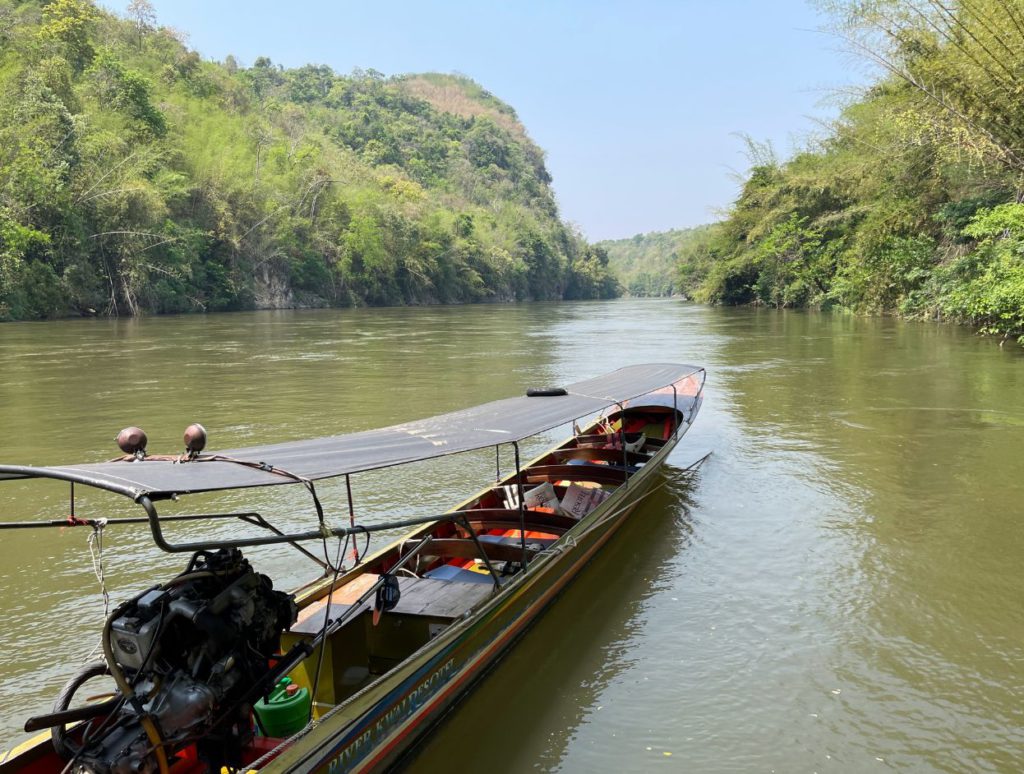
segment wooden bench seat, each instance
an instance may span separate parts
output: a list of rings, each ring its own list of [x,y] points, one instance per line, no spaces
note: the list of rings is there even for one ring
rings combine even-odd
[[[608,462],[621,465],[625,459],[629,465],[645,464],[651,457],[642,453],[628,452],[624,455],[622,450],[587,447],[576,448],[555,450],[552,454],[552,458],[559,462],[571,460],[597,461]]]
[[[520,525],[520,511],[516,509],[481,508],[469,511],[468,519],[471,525],[478,533],[493,529],[503,528],[508,529],[518,529]],[[560,514],[548,513],[527,509],[523,512],[526,531],[538,531],[559,534],[572,528],[577,523],[576,519]],[[462,526],[456,521],[457,526]]]
[[[535,466],[524,471],[526,483],[536,483],[565,481],[582,482],[591,482],[600,484],[617,485],[622,484],[625,480],[625,474],[622,468],[608,465],[559,465]]]
[[[482,558],[480,550],[471,538],[445,538],[443,539],[433,539],[420,551],[420,556],[431,556],[451,558],[472,559]],[[489,560],[493,562],[520,561],[522,557],[522,547],[489,541],[481,541],[480,545],[486,553]],[[536,555],[537,551],[529,547],[530,539],[526,538],[528,559]]]

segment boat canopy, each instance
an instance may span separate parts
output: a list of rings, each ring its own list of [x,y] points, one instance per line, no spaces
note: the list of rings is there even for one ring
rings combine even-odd
[[[215,451],[188,461],[160,458],[45,467],[0,465],[0,479],[49,478],[79,483],[128,496],[136,500],[146,496],[154,501],[184,494],[311,481],[388,467],[521,440],[577,419],[672,385],[703,370],[696,366],[677,364],[650,364],[625,367],[609,374],[565,386],[563,394],[503,399],[472,408],[384,428],[314,439]],[[680,393],[677,405],[680,410],[688,410],[696,395]],[[666,405],[673,405],[674,394],[668,390]]]

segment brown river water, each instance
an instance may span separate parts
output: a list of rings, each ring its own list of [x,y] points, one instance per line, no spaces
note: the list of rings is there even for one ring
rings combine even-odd
[[[693,430],[674,452],[662,487],[409,762],[408,771],[709,772],[1022,771],[1024,760],[1024,353],[955,327],[793,312],[703,308],[669,299],[591,303],[261,313],[0,325],[0,462],[36,464],[99,460],[115,456],[114,435],[134,423],[149,433],[151,452],[179,452],[183,427],[198,420],[209,430],[211,449],[345,432],[390,424],[521,393],[526,386],[576,381],[631,363],[678,360],[708,367],[707,400]],[[25,716],[47,710],[60,686],[96,645],[104,608],[84,528],[0,532],[0,749],[19,741]],[[488,452],[353,477],[357,513],[365,521],[443,511],[493,477],[494,456]],[[104,532],[103,569],[112,604],[181,570],[185,559],[157,551],[143,529],[113,525]],[[308,528],[316,520],[300,486],[191,499],[180,510],[258,510],[282,526]],[[68,487],[54,483],[0,482],[0,521],[66,517]],[[292,550],[267,548],[247,551],[256,566],[287,588],[317,573],[317,567]],[[128,501],[79,490],[79,516],[141,515]],[[171,537],[238,534],[238,526],[169,526]],[[329,519],[345,520],[343,487],[323,484]],[[695,475],[681,470],[709,450],[714,453]]]

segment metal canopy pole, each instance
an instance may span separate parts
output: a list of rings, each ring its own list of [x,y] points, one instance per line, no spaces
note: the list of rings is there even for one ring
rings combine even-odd
[[[524,572],[528,565],[528,561],[525,534],[525,506],[520,457],[520,453],[518,441],[514,441],[513,444],[515,461],[519,517],[520,515],[520,530],[522,557],[522,564]]]
[[[678,434],[678,418],[677,391],[676,384],[672,383],[673,399],[673,438]]]
[[[148,496],[141,496],[137,502],[145,509],[154,541],[159,548],[169,553],[186,553],[215,550],[222,548],[238,548],[289,543],[297,541],[318,540],[333,536],[342,537],[440,522],[454,522],[467,513],[466,511],[456,511],[438,515],[414,518],[379,524],[349,528],[327,528],[319,530],[265,537],[243,538],[226,541],[196,541],[184,543],[169,543],[163,535],[161,523],[154,504]]]
[[[285,533],[267,521],[258,513],[246,514],[238,516],[239,519],[247,523],[264,528],[280,536],[284,536]],[[291,542],[290,545],[327,571],[331,569],[328,562],[320,559],[311,552],[296,542]]]
[[[628,454],[626,438],[626,425],[625,408],[623,403],[616,403],[620,412],[620,428],[623,458],[623,469],[624,481],[623,486],[628,487],[629,477],[628,458]]]
[[[350,481],[350,475],[346,473],[345,479],[348,507],[350,519],[350,527],[355,529],[355,523],[354,506],[351,486]],[[353,562],[357,564],[359,555],[356,541],[353,541],[352,551],[353,553]]]
[[[490,559],[480,541],[467,516],[462,517],[455,522],[460,524],[466,529],[480,554],[483,561],[488,570],[491,574],[494,584],[496,590],[500,590],[501,586],[499,576],[492,564]]]
[[[146,524],[149,520],[147,516],[97,519],[91,518],[79,518],[75,516],[73,520],[67,518],[54,520],[36,521],[0,522],[0,530],[15,529],[28,529],[54,527],[61,528],[80,526],[98,526],[102,521],[105,526],[135,524]],[[164,522],[215,520],[237,518],[252,524],[269,529],[274,529],[262,517],[258,512],[245,512],[243,513],[204,514],[190,514],[167,516],[160,517]]]

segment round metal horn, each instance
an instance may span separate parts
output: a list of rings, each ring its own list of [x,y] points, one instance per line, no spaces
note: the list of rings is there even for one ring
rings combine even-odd
[[[184,436],[184,440],[186,451],[193,454],[197,454],[205,448],[207,440],[207,434],[205,429],[201,424],[193,423],[185,431]]]
[[[125,454],[136,454],[140,452],[144,452],[148,441],[147,435],[141,428],[132,426],[124,429],[120,431],[116,439],[119,447]]]

